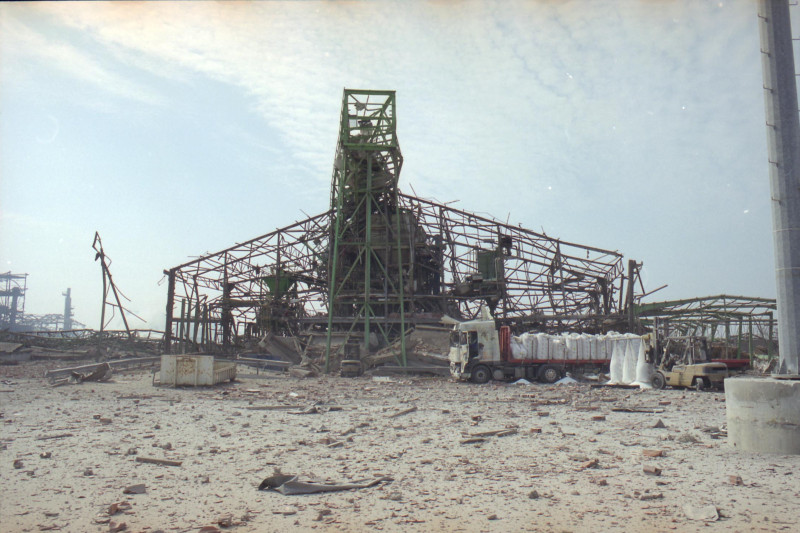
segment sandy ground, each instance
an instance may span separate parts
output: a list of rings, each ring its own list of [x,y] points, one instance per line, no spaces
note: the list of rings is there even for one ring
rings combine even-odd
[[[588,385],[477,385],[452,382],[443,378],[313,378],[302,380],[276,374],[206,389],[154,387],[150,371],[118,374],[112,382],[51,387],[40,377],[41,363],[0,368],[0,529],[5,532],[52,530],[71,531],[108,531],[124,522],[127,531],[199,531],[229,516],[232,531],[678,531],[796,531],[796,503],[800,497],[799,457],[734,452],[714,429],[725,425],[724,393],[669,390],[640,392],[626,389],[593,389]],[[276,468],[305,480],[344,482],[387,475],[394,480],[361,490],[294,496],[256,489]],[[719,520],[707,522],[687,518],[686,506],[716,506]],[[513,427],[513,435],[485,437],[483,442],[464,443],[472,434]],[[137,456],[182,460],[181,467],[136,462]],[[612,411],[620,406],[664,410],[656,414]],[[109,517],[110,505],[127,501],[131,507]],[[124,487],[144,483],[144,494],[123,494]],[[648,458],[643,450],[660,450],[664,456]],[[643,472],[646,465],[662,470],[658,476]],[[315,403],[320,413],[298,414]],[[667,428],[652,428],[660,419]],[[417,410],[390,418],[413,407]]]

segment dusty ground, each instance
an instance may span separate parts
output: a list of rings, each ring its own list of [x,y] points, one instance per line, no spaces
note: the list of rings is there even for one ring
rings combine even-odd
[[[592,389],[586,384],[563,386],[454,383],[441,378],[348,379],[329,377],[301,380],[273,373],[268,379],[247,379],[217,388],[195,389],[153,388],[149,371],[117,375],[113,382],[51,387],[40,377],[41,363],[0,368],[0,491],[0,530],[5,531],[106,531],[124,521],[128,531],[198,531],[230,515],[234,531],[607,531],[796,531],[796,503],[800,497],[799,457],[735,453],[709,429],[725,425],[724,393],[676,391],[642,392],[623,389]],[[388,475],[394,481],[362,490],[298,496],[256,490],[276,466],[285,473],[336,483]],[[685,506],[715,505],[721,518],[707,523],[687,518]],[[470,444],[463,443],[471,434],[516,427],[517,433]],[[181,460],[182,466],[164,466],[135,462],[140,456]],[[611,411],[617,406],[664,409],[658,414]],[[342,408],[311,414],[295,414],[315,403]],[[109,517],[109,505],[128,501],[131,508]],[[145,494],[123,494],[124,487],[140,483],[146,486]],[[663,457],[645,457],[642,450],[662,450]],[[645,474],[643,466],[658,466],[660,476]],[[300,406],[292,409],[257,410],[253,407]],[[394,418],[389,417],[413,406],[417,410]],[[741,484],[732,483],[730,476],[741,476]],[[652,428],[660,418],[666,429]]]

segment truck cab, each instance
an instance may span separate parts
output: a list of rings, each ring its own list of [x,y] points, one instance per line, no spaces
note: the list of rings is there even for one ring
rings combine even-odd
[[[480,319],[455,324],[451,333],[449,355],[451,374],[458,379],[468,379],[480,377],[472,381],[485,382],[491,379],[491,372],[485,363],[495,363],[501,361],[498,332],[495,323],[488,310],[483,308]],[[481,376],[471,376],[476,368]]]

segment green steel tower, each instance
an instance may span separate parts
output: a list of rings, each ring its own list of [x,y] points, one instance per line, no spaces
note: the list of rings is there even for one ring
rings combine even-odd
[[[400,365],[406,366],[404,284],[411,261],[408,246],[404,247],[401,233],[404,223],[398,196],[398,181],[402,163],[402,157],[396,133],[396,109],[395,92],[344,89],[339,133],[331,187],[331,235],[328,262],[328,320],[325,371],[329,371],[331,355],[331,335],[334,329],[346,332],[345,340],[363,335],[364,356],[369,353],[371,344],[385,345],[400,338],[401,344]]]

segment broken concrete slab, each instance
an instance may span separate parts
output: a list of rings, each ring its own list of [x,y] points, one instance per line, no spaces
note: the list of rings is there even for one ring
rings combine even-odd
[[[23,347],[23,344],[19,343],[0,342],[0,354],[9,354],[15,352]]]
[[[298,366],[302,361],[302,356],[303,352],[296,337],[286,337],[278,336],[270,332],[259,341],[258,345],[272,355],[278,356]]]
[[[686,517],[692,520],[709,522],[719,520],[719,515],[718,510],[715,505],[706,505],[698,506],[689,504],[685,504],[683,508]]]

